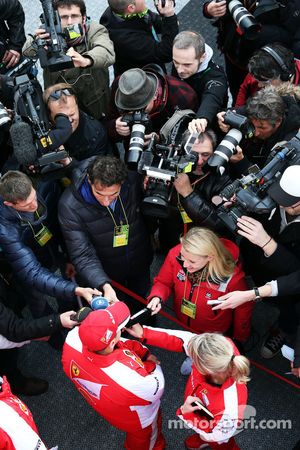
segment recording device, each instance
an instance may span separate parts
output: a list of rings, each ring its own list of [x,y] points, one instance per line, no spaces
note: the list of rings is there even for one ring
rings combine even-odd
[[[14,78],[14,106],[15,118],[10,130],[10,134],[13,146],[15,156],[19,163],[26,166],[31,165],[42,166],[46,166],[68,157],[68,153],[64,150],[59,150],[58,147],[66,141],[72,135],[72,127],[68,117],[62,114],[58,115],[55,120],[56,129],[51,130],[49,122],[47,112],[42,96],[42,88],[36,79],[30,80],[28,75],[22,75]]]
[[[144,308],[132,316],[130,318],[127,324],[126,325],[127,328],[129,328],[138,323],[142,323],[144,322],[151,317],[151,315],[152,311],[148,308]]]
[[[159,218],[166,218],[169,214],[169,204],[173,190],[173,183],[178,173],[188,173],[193,171],[197,165],[198,157],[198,153],[191,151],[187,154],[181,143],[178,145],[160,145],[156,143],[155,134],[151,139],[148,148],[142,154],[138,167],[138,171],[144,174],[149,178],[141,208],[142,213],[149,216],[153,216]]]
[[[250,40],[253,40],[257,38],[257,34],[261,31],[261,24],[257,22],[254,16],[244,7],[243,3],[238,0],[230,0],[228,3],[228,9],[233,19],[237,26],[239,34],[245,35],[245,37]]]
[[[93,310],[89,307],[82,307],[77,313],[70,316],[70,319],[79,323],[81,323],[92,311]]]
[[[222,205],[217,210],[218,218],[234,233],[237,228],[237,219],[242,216],[250,212],[258,214],[270,213],[276,205],[274,201],[268,196],[268,191],[272,184],[278,181],[286,168],[292,165],[300,165],[300,131],[298,134],[283,146],[276,147],[270,154],[269,161],[264,168],[260,170],[257,166],[252,166],[249,170],[249,174],[235,181],[224,189],[220,194],[221,199],[229,200],[235,193],[235,201],[232,207],[226,208]]]
[[[224,123],[231,126],[232,128],[225,136],[221,142],[217,147],[212,156],[208,160],[208,165],[218,171],[222,175],[224,172],[227,164],[232,156],[232,155],[236,153],[236,146],[239,144],[243,137],[247,138],[251,138],[254,133],[254,127],[247,117],[236,113],[228,109],[224,116]]]
[[[68,48],[63,31],[62,30],[60,17],[57,11],[55,11],[51,0],[40,0],[42,5],[43,11],[41,19],[42,24],[46,31],[50,36],[48,40],[38,39],[36,41],[38,48],[38,55],[42,69],[46,67],[52,72],[68,69],[74,67],[72,58],[65,54]]]
[[[150,123],[150,118],[148,114],[144,110],[141,110],[128,113],[122,116],[122,121],[127,123],[127,125],[131,128],[131,132],[129,146],[129,150],[126,161],[129,167],[136,168],[139,160],[144,149],[144,139],[146,128],[149,129]]]
[[[195,400],[197,401],[192,402],[191,405],[191,406],[195,407],[196,406],[200,408],[201,409],[193,410],[194,414],[204,417],[209,420],[210,420],[214,419],[214,415],[199,401]]]
[[[98,295],[94,295],[93,297],[90,305],[93,310],[105,309],[109,306],[109,302],[105,297]]]

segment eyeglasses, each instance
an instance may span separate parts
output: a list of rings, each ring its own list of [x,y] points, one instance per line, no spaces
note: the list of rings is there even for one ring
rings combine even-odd
[[[73,90],[69,88],[64,88],[66,89],[62,89],[54,91],[50,94],[47,100],[47,105],[49,101],[55,101],[59,100],[62,96],[62,95],[71,96],[75,95],[74,91]]]
[[[80,14],[73,14],[69,15],[64,15],[60,16],[60,19],[64,21],[66,21],[70,18],[72,20],[76,20],[81,18],[83,16]]]

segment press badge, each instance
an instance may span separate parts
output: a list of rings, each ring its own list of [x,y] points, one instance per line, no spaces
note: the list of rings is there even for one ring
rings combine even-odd
[[[182,313],[191,318],[194,319],[196,318],[196,305],[193,303],[183,298],[182,300],[181,307],[181,313]]]
[[[115,226],[114,229],[113,243],[113,247],[117,247],[124,246],[128,245],[129,231],[129,225],[123,225],[119,226]]]
[[[182,204],[178,204],[177,206],[181,216],[182,220],[184,224],[189,223],[193,222],[192,221],[192,220],[188,215],[187,213],[181,205]]]
[[[51,232],[47,227],[43,225],[40,231],[34,235],[34,237],[37,242],[40,246],[44,246],[52,237],[53,236]]]

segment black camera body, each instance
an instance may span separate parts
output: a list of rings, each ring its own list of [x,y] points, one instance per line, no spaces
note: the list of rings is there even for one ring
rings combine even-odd
[[[215,150],[213,155],[209,158],[208,162],[208,166],[216,170],[222,175],[224,172],[226,166],[230,159],[232,155],[236,153],[236,148],[244,136],[246,138],[251,138],[254,133],[254,127],[247,117],[236,113],[228,109],[224,116],[224,123],[232,127],[220,143]]]
[[[131,128],[131,132],[129,146],[129,150],[126,156],[126,161],[128,166],[132,169],[136,169],[137,165],[142,154],[144,149],[144,140],[145,132],[149,130],[151,126],[151,122],[150,117],[147,112],[143,110],[139,110],[126,114],[122,116],[122,121],[127,123],[127,125]]]
[[[47,68],[52,72],[73,68],[74,66],[72,58],[65,54],[68,49],[61,25],[60,17],[57,11],[54,10],[51,0],[40,0],[42,5],[43,11],[41,20],[46,32],[50,34],[50,38],[46,40],[37,39],[38,55],[40,62],[42,68]]]
[[[160,218],[166,218],[169,214],[169,205],[173,189],[173,182],[178,173],[188,173],[194,170],[198,161],[198,153],[193,151],[187,154],[185,152],[182,145],[178,146],[172,145],[160,145],[156,143],[155,136],[153,136],[147,149],[143,153],[140,159],[138,168],[139,172],[144,174],[149,178],[144,198],[141,207],[142,213],[148,216]]]
[[[224,118],[224,123],[228,125],[232,128],[237,129],[242,133],[245,138],[252,138],[254,134],[255,129],[253,125],[246,116],[237,113],[231,110],[229,110],[225,113]]]
[[[300,165],[300,131],[298,134],[283,146],[277,147],[270,153],[269,161],[263,169],[259,170],[258,166],[252,166],[249,170],[249,174],[234,182],[228,186],[220,193],[220,197],[229,200],[235,193],[235,201],[232,207],[226,208],[222,206],[217,209],[218,216],[225,225],[234,233],[237,228],[237,219],[243,215],[248,213],[263,214],[270,213],[276,205],[274,201],[268,196],[268,191],[273,183],[279,181],[284,171],[288,166],[295,165]]]

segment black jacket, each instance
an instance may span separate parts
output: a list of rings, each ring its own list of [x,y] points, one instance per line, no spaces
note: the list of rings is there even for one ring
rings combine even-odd
[[[27,340],[29,340],[51,335],[61,329],[61,322],[58,314],[55,314],[37,319],[25,319],[17,317],[11,309],[6,307],[0,302],[0,334],[9,340],[15,342],[21,342]]]
[[[213,196],[218,195],[226,186],[232,182],[231,178],[225,174],[221,176],[215,172],[211,172],[201,181],[196,184],[194,190],[191,194],[184,198],[181,197],[181,203],[188,215],[193,221],[195,225],[208,227],[214,230],[223,230],[224,224],[219,220],[216,207],[212,203]]]
[[[227,94],[228,86],[227,79],[224,70],[210,59],[206,69],[196,73],[188,78],[183,80],[192,87],[197,94],[199,105],[197,112],[197,117],[206,119],[210,125],[218,112],[222,111],[226,109],[228,98]],[[172,75],[179,78],[178,74],[174,66],[173,68]]]
[[[142,68],[145,64],[154,63],[158,64],[163,68],[165,63],[172,61],[172,46],[174,38],[179,33],[177,16],[175,14],[170,17],[162,17],[155,13],[149,10],[147,14],[144,18],[135,17],[128,19],[124,19],[112,12],[109,6],[100,18],[100,23],[106,27],[113,42],[116,55],[116,61],[114,66],[115,72],[115,76],[119,75],[131,68],[139,67]],[[159,41],[155,39],[152,33],[152,25],[157,34],[161,34],[161,38]]]
[[[111,152],[111,145],[108,140],[106,129],[100,121],[88,115],[82,111],[80,111],[80,118],[78,127],[66,142],[64,146],[69,153],[71,157],[73,157],[80,161],[100,154],[105,155]]]
[[[78,274],[86,284],[92,287],[98,287],[111,279],[124,283],[128,277],[137,276],[149,269],[152,258],[149,236],[139,210],[142,192],[141,183],[137,174],[133,172],[129,174],[122,186],[120,195],[126,214],[129,226],[129,242],[127,246],[113,247],[113,239],[114,223],[108,209],[96,201],[94,197],[88,203],[81,195],[80,188],[86,180],[86,169],[90,160],[83,162],[81,167],[75,170],[73,183],[63,194],[59,203],[59,219],[71,261],[74,265]],[[113,215],[118,226],[121,222],[126,223],[119,200],[117,201]]]
[[[25,22],[25,17],[23,8],[21,4],[18,0],[2,0],[0,6],[0,39],[6,41],[7,41],[7,48],[9,49],[18,51],[20,53],[22,52],[22,48],[26,40],[24,28]]]

